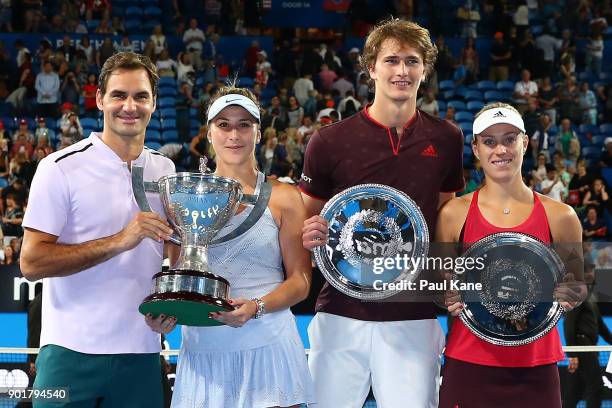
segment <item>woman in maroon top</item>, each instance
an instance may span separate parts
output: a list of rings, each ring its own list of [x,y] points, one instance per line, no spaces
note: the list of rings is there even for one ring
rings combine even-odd
[[[522,161],[529,142],[521,115],[509,104],[495,103],[486,106],[477,114],[474,123],[473,152],[482,164],[486,179],[484,186],[473,193],[450,200],[440,211],[436,232],[436,241],[473,243],[490,234],[507,231],[526,233],[546,243],[580,243],[582,234],[579,220],[571,207],[534,192],[524,184],[521,174]],[[561,408],[561,400],[557,362],[564,359],[561,343],[556,329],[535,342],[521,346],[497,346],[482,340],[469,331],[458,318],[453,324],[447,341],[445,366],[440,394],[440,408],[538,407]],[[555,295],[566,310],[571,309],[580,297],[578,292],[574,298],[568,293],[570,284],[564,283],[555,288]],[[452,315],[457,316],[463,308],[457,293],[448,292],[445,304]],[[582,285],[575,284],[577,292],[582,289]],[[564,279],[571,280],[569,273]]]

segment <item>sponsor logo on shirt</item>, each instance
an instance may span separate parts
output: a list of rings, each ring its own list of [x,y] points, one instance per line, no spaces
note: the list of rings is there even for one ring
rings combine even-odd
[[[438,157],[438,155],[437,151],[433,145],[431,143],[429,146],[424,149],[421,153],[421,156],[430,157]]]
[[[311,178],[307,176],[303,173],[302,172],[301,179],[305,182],[310,183],[312,182],[312,178]]]

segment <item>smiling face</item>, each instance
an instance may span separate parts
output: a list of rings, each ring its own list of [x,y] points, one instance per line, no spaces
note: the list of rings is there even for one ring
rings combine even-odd
[[[486,177],[501,182],[511,181],[515,177],[521,178],[521,170],[524,151],[526,150],[528,142],[528,137],[521,132],[517,127],[508,124],[501,123],[490,126],[486,129],[473,140],[473,149],[475,154],[479,159]]]
[[[421,82],[425,79],[425,69],[422,56],[417,49],[407,44],[402,44],[394,39],[386,39],[382,44],[374,65],[369,71],[370,77],[375,81],[375,98],[382,99],[386,101],[401,102],[408,101],[412,99],[416,100],[417,92]]]
[[[119,137],[144,137],[146,128],[155,109],[155,100],[147,71],[143,69],[128,70],[124,69],[117,69],[110,74],[106,86],[106,92],[102,96],[101,89],[97,89],[96,100],[98,108],[104,112],[104,132]]]
[[[260,136],[258,124],[256,120],[248,111],[241,107],[236,105],[224,108],[210,123],[209,135],[216,154],[216,159],[218,164],[232,165],[246,165],[253,166],[255,146]]]

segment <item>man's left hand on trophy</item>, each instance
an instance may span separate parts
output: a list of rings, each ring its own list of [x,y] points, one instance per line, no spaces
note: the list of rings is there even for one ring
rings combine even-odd
[[[162,334],[166,334],[172,331],[176,327],[177,319],[173,316],[166,316],[162,314],[157,317],[158,318],[153,318],[152,313],[145,314],[145,321],[148,326],[154,331]]]

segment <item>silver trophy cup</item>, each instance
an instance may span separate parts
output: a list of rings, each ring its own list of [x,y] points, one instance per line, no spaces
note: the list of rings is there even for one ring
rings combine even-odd
[[[235,213],[241,203],[252,204],[255,196],[243,194],[240,183],[230,178],[207,174],[183,172],[162,177],[157,183],[142,182],[142,169],[133,168],[133,182],[136,199],[142,209],[145,200],[144,191],[159,192],[168,221],[177,233],[170,241],[182,245],[178,261],[169,270],[160,272],[153,276],[153,287],[150,295],[145,298],[138,310],[143,314],[175,316],[179,324],[194,326],[210,326],[223,324],[209,317],[210,312],[234,310],[227,300],[230,294],[230,282],[212,272],[208,263],[208,247],[215,236]]]

